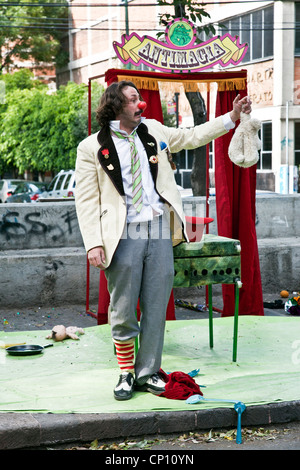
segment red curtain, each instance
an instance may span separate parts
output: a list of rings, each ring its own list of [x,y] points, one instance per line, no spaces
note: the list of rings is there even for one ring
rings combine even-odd
[[[163,117],[161,104],[159,91],[154,91],[146,89],[139,89],[141,95],[147,104],[147,108],[143,114],[146,118],[150,118],[155,119],[163,123]],[[107,323],[107,314],[110,301],[110,296],[107,289],[107,281],[105,275],[105,271],[100,271],[99,299],[98,302],[98,323]],[[166,313],[166,320],[176,320],[175,315],[175,305],[173,291],[172,291]],[[108,85],[118,80],[118,74],[116,73],[106,74],[106,78]],[[138,319],[140,319],[140,309],[138,303],[137,312]]]
[[[215,180],[218,235],[241,240],[241,280],[243,285],[240,291],[240,298],[239,315],[264,315],[261,279],[255,224],[256,165],[246,169],[234,165],[228,157],[228,147],[234,131],[228,133],[215,141]],[[238,91],[222,91],[217,94],[216,116],[224,114],[232,108],[232,103]],[[234,312],[234,285],[223,285],[223,316],[231,316]],[[240,92],[241,96],[245,96],[247,91]]]
[[[161,103],[159,91],[155,91],[142,89],[143,90],[139,90],[142,97],[145,102],[147,103],[147,107],[145,111],[143,112],[143,116],[147,118],[148,119],[155,119],[160,122],[163,123],[163,116]]]

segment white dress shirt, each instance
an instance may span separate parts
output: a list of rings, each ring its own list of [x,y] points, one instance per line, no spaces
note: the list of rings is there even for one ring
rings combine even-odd
[[[142,187],[143,191],[142,195],[143,199],[143,206],[141,212],[137,213],[132,203],[132,179],[131,166],[130,145],[128,139],[121,139],[113,135],[112,138],[119,157],[121,169],[123,185],[126,199],[127,209],[127,222],[143,222],[153,220],[153,217],[159,215],[163,214],[164,209],[164,205],[155,189],[154,184],[149,165],[147,154],[139,137],[136,132],[135,137],[135,142],[140,160],[142,177]],[[227,131],[235,127],[235,124],[231,121],[229,113],[223,115],[224,126]],[[128,134],[124,131],[120,129],[120,121],[114,120],[110,122],[110,128],[120,133],[126,137]],[[142,116],[142,121],[145,120]]]

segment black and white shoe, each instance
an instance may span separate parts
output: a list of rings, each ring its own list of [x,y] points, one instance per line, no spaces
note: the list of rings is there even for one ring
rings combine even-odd
[[[163,381],[158,373],[156,373],[151,376],[148,379],[143,385],[140,385],[136,384],[134,388],[138,391],[143,391],[150,392],[156,395],[158,395],[164,392],[165,392],[165,387],[166,383]]]
[[[126,400],[131,399],[134,386],[134,378],[131,372],[124,372],[120,375],[118,383],[115,388],[114,391],[114,398],[117,400]]]

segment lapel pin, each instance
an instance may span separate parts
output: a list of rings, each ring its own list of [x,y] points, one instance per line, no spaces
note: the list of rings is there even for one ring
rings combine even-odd
[[[108,170],[114,170],[114,166],[111,164],[110,163],[107,167]]]
[[[103,149],[101,152],[105,159],[108,159],[109,157],[109,150],[107,149]]]

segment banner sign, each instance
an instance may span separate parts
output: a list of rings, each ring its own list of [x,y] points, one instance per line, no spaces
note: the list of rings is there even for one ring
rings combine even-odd
[[[196,38],[196,33],[195,26],[186,19],[181,18],[175,20],[168,24],[165,33],[165,42],[146,36],[141,37],[135,33],[128,35],[123,35],[121,43],[114,42],[113,46],[116,53],[121,62],[125,64],[130,63],[136,66],[143,64],[157,70],[165,72],[198,72],[212,67],[218,64],[225,67],[231,64],[236,65],[242,60],[246,53],[248,48],[248,44],[239,44],[239,37],[232,37],[228,32],[221,37],[216,36],[201,44],[195,44]]]

